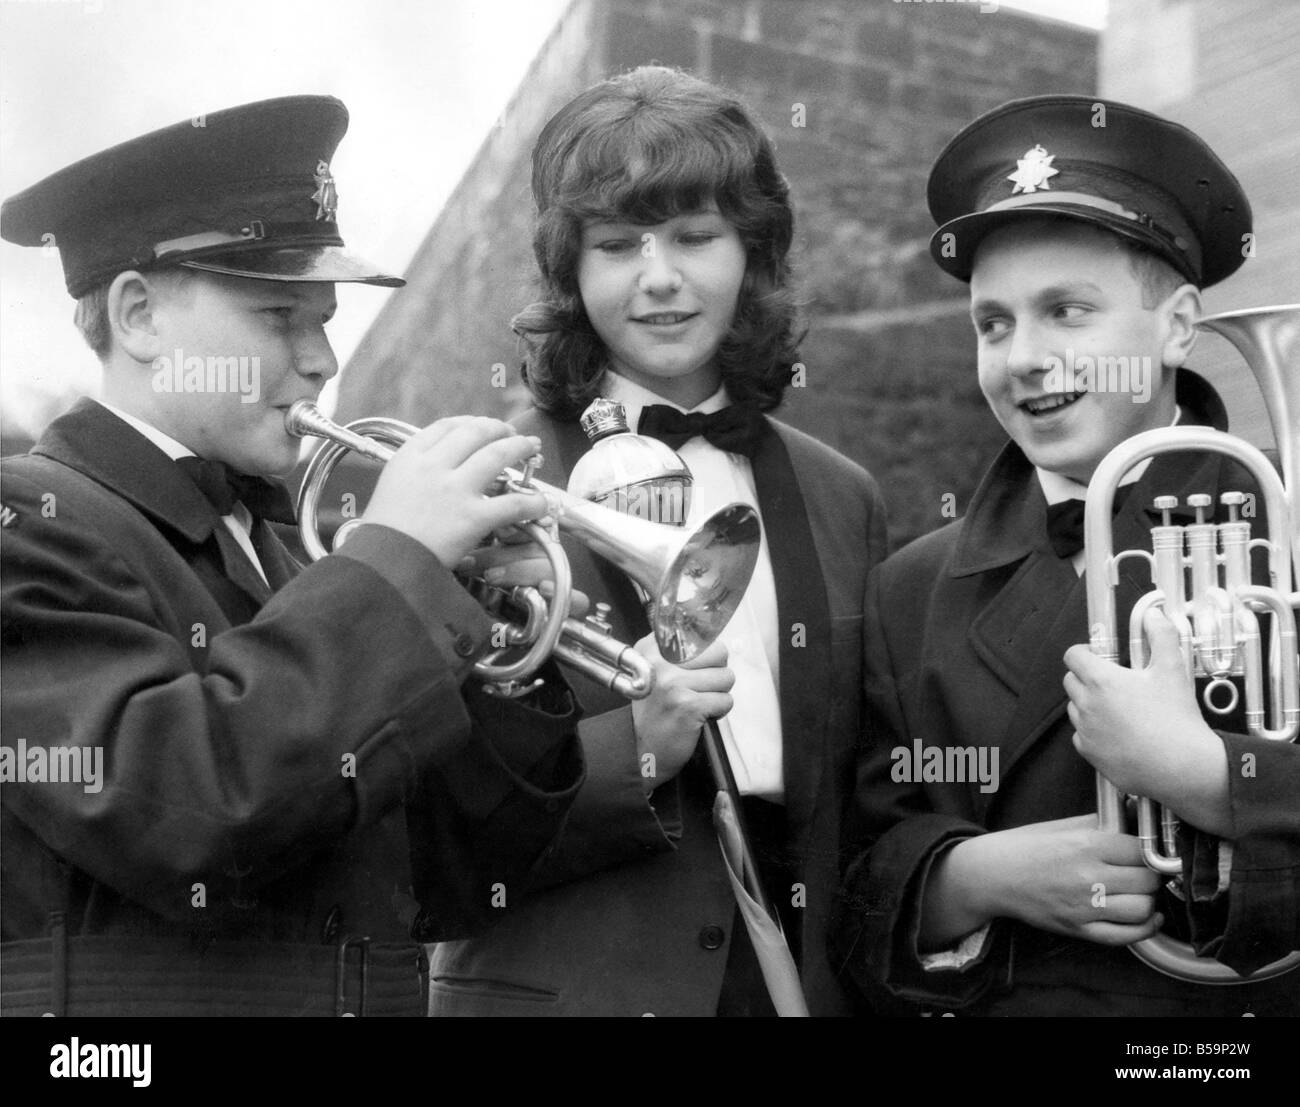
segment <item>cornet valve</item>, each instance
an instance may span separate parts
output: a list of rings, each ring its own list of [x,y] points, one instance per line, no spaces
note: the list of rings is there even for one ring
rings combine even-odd
[[[606,602],[596,602],[595,610],[587,615],[585,620],[588,625],[603,634],[612,634],[612,625],[609,621],[608,617],[611,611],[611,605]]]
[[[1178,507],[1178,500],[1176,496],[1168,495],[1162,495],[1155,498],[1153,505],[1155,509],[1162,512],[1162,525],[1167,526],[1172,525],[1170,512]]]

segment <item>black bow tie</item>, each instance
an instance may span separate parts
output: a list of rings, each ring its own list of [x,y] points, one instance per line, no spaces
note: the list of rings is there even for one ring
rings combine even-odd
[[[752,458],[767,427],[762,413],[748,405],[735,404],[711,414],[683,413],[668,405],[649,405],[643,408],[638,427],[638,433],[659,439],[675,450],[691,438],[701,436],[718,449]]]
[[[291,525],[296,521],[291,497],[282,483],[246,474],[232,469],[223,463],[190,456],[177,459],[176,463],[192,480],[220,516],[230,514],[236,502],[242,502],[253,516]]]
[[[1084,521],[1085,501],[1080,499],[1070,499],[1047,506],[1047,530],[1049,542],[1059,558],[1069,558],[1084,548]],[[1118,512],[1133,487],[1131,482],[1116,489],[1112,509],[1112,515]]]

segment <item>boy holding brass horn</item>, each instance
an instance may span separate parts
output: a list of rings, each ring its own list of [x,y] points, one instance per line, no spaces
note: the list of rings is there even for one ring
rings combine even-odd
[[[391,460],[348,547],[301,571],[267,524],[294,519],[284,486],[265,478],[291,470],[299,452],[284,417],[294,400],[313,399],[339,369],[324,329],[335,309],[334,282],[402,285],[343,249],[329,162],[348,125],[346,108],[332,97],[298,96],[245,105],[158,131],[87,158],[7,200],[0,215],[3,238],[24,246],[56,241],[81,330],[104,365],[104,402],[83,400],[51,425],[30,453],[4,461],[3,622],[3,1009],[5,1014],[425,1014],[423,941],[466,932],[490,913],[495,888],[516,889],[553,837],[583,775],[573,700],[557,672],[532,702],[491,699],[466,677],[491,636],[491,622],[450,573],[482,535],[541,514],[540,496],[483,496],[502,469],[535,454],[537,442],[492,419],[452,418],[420,431]]]
[[[963,519],[910,545],[879,567],[868,588],[866,680],[868,714],[853,821],[869,847],[850,859],[834,944],[844,973],[879,1007],[913,1013],[919,1005],[978,1015],[1297,1013],[1300,989],[1294,975],[1214,989],[1155,971],[1125,948],[1167,928],[1201,953],[1248,975],[1297,948],[1300,834],[1297,749],[1246,735],[1239,709],[1209,729],[1179,655],[1179,634],[1157,609],[1145,615],[1152,663],[1140,672],[1123,669],[1089,653],[1080,503],[1102,457],[1135,434],[1176,425],[1227,428],[1223,405],[1206,383],[1183,369],[1201,310],[1199,289],[1224,279],[1242,264],[1251,208],[1235,178],[1196,134],[1146,112],[1089,97],[1059,95],[1011,102],[968,125],[941,153],[929,177],[929,205],[938,225],[930,250],[941,268],[970,284],[981,388],[1011,440],[983,478]],[[1155,497],[1176,496],[1164,523],[1195,521],[1197,495],[1239,491],[1258,505],[1256,478],[1234,459],[1207,453],[1155,456],[1129,472],[1115,492],[1114,549],[1150,549]],[[1170,892],[1143,861],[1136,836],[1097,829],[1096,769],[1124,788],[1149,789],[1181,818],[1182,881]],[[1119,569],[1119,627],[1150,584],[1146,563],[1130,558]]]

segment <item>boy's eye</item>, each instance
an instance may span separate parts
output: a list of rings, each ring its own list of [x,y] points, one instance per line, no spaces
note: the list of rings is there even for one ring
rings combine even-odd
[[[980,337],[991,339],[997,339],[1004,335],[1010,328],[1009,321],[1001,317],[986,317],[975,321],[975,329]]]
[[[1087,306],[1075,303],[1057,305],[1054,311],[1056,318],[1068,321],[1079,321],[1091,311]]]

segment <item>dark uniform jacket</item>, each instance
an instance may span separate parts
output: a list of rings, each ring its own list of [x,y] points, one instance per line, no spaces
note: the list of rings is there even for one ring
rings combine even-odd
[[[1044,498],[1030,463],[1010,443],[987,473],[963,519],[902,549],[875,572],[869,588],[866,632],[867,726],[852,824],[871,844],[851,861],[835,946],[846,975],[882,1009],[899,1009],[899,999],[982,1014],[1236,1014],[1300,1009],[1300,973],[1258,985],[1210,987],[1171,980],[1140,963],[1130,951],[1067,938],[1006,919],[995,921],[981,960],[962,970],[924,971],[915,943],[922,886],[936,855],[955,841],[983,833],[1095,811],[1095,771],[1073,748],[1063,681],[1065,650],[1088,637],[1084,581],[1047,545]],[[1196,941],[1239,971],[1271,962],[1297,947],[1300,861],[1300,750],[1224,732],[1230,767],[1247,751],[1259,759],[1255,776],[1230,772],[1234,835],[1230,890],[1195,910]],[[1113,519],[1114,550],[1150,549],[1149,528],[1160,520],[1150,505],[1156,495],[1200,492],[1255,491],[1253,479],[1236,463],[1219,455],[1180,453],[1155,458]],[[983,792],[979,783],[894,781],[895,749],[911,750],[917,741],[928,747],[972,747],[998,751],[1000,780],[997,789]],[[1218,398],[1197,378],[1181,374],[1179,400],[1191,421],[1227,427]],[[1187,832],[1185,869],[1209,895],[1216,886],[1217,841]],[[1151,586],[1143,563],[1128,560],[1117,597],[1120,637],[1127,640],[1128,611]],[[1160,905],[1167,920],[1180,913],[1176,900]],[[1183,524],[1195,518],[1184,505],[1175,515]]]
[[[5,460],[3,471],[3,742],[16,756],[63,747],[102,748],[101,786],[28,780],[3,785],[3,923],[5,1012],[190,1013],[334,1013],[337,1004],[355,1009],[361,960],[399,1006],[420,1014],[419,941],[464,933],[490,913],[495,885],[516,889],[556,832],[582,775],[571,696],[560,682],[543,712],[496,700],[463,683],[490,633],[490,620],[421,544],[386,527],[362,527],[345,550],[301,571],[262,520],[253,531],[273,594],[192,482],[158,448],[103,407],[85,400],[50,427],[30,454]]]
[[[433,961],[432,1002],[434,1013],[517,1015],[715,1015],[733,938],[734,903],[710,817],[715,790],[699,758],[646,799],[640,775],[630,705],[579,676],[570,676],[589,715],[579,726],[589,774],[543,878],[556,885],[511,905],[481,937],[439,945]],[[885,520],[880,494],[867,472],[808,436],[770,418],[752,465],[775,578],[780,634],[780,695],[784,750],[786,832],[782,841],[766,843],[782,853],[796,887],[768,887],[773,900],[802,899],[797,927],[789,933],[812,1014],[844,1013],[847,1000],[829,971],[824,934],[835,888],[840,809],[851,785],[853,748],[860,717],[861,610],[866,571],[885,553]],[[649,633],[641,606],[622,572],[567,541],[576,587],[613,604],[613,633],[627,643]],[[534,412],[519,421],[523,432],[541,435],[543,454],[563,471],[543,478],[561,486],[588,444],[577,423],[561,423]]]

